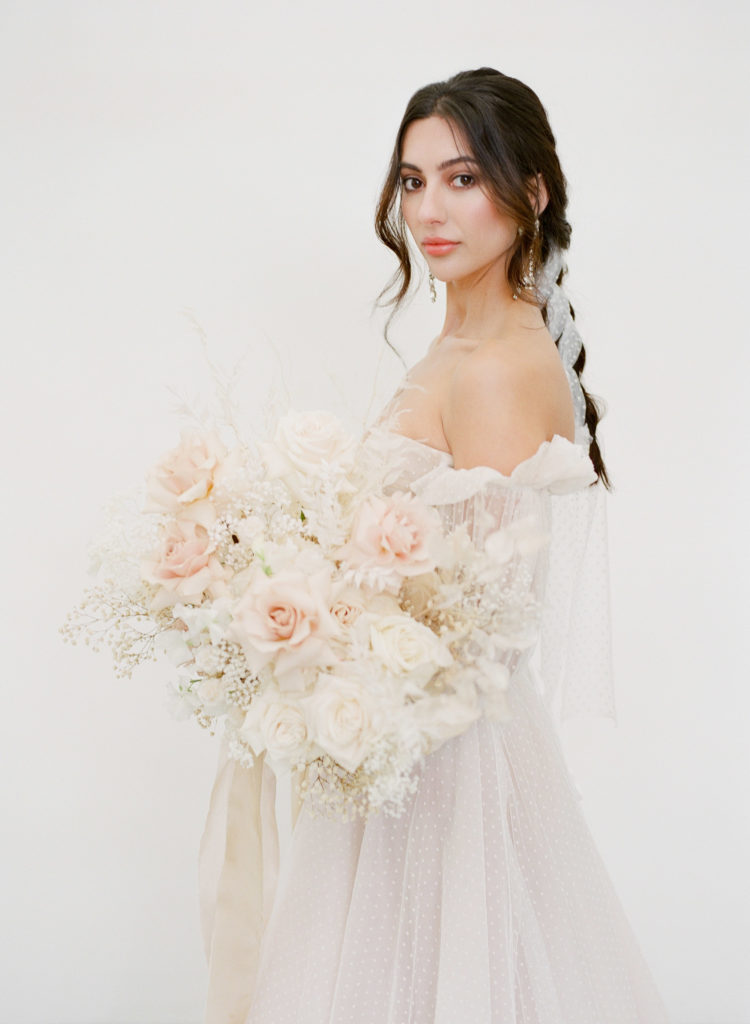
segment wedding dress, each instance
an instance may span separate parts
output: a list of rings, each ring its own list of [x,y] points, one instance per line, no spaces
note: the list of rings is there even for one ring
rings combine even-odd
[[[614,716],[608,657],[606,551],[601,487],[580,474],[587,447],[556,437],[506,477],[488,468],[453,470],[449,454],[384,430],[394,463],[393,489],[408,487],[439,511],[447,526],[464,521],[477,541],[480,533],[521,513],[530,499],[543,516],[552,537],[547,556],[532,584],[546,599],[536,652],[510,655],[509,720],[480,719],[431,753],[420,766],[418,786],[400,817],[376,816],[344,823],[299,810],[278,879],[267,867],[277,854],[274,822],[268,819],[270,775],[257,784],[255,804],[241,804],[242,769],[233,766],[232,782],[217,783],[205,847],[219,865],[208,888],[209,901],[223,901],[227,915],[241,913],[251,880],[241,869],[242,853],[235,836],[254,812],[262,839],[246,847],[255,851],[257,899],[264,903],[263,928],[243,940],[235,923],[222,939],[216,909],[205,917],[212,963],[210,1024],[577,1024],[664,1024],[667,1014],[583,816],[579,795],[566,766],[555,722],[583,710]]]

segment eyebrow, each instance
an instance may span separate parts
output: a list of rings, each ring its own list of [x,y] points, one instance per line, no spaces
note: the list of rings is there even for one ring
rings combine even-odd
[[[445,161],[438,165],[438,170],[441,171],[456,164],[463,163],[470,163],[477,164],[477,162],[473,157],[467,156],[458,156]],[[399,166],[399,170],[413,170],[421,173],[421,170],[418,166],[405,162],[401,162]]]

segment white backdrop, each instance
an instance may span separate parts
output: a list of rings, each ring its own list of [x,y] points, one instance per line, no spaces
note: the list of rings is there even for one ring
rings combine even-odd
[[[3,0],[0,4],[1,218],[4,480],[3,715],[1,1021],[5,1024],[190,1024],[201,1019],[205,974],[198,924],[196,857],[217,751],[207,734],[170,718],[163,698],[166,670],[155,668],[127,683],[113,679],[109,657],[62,645],[55,631],[86,583],[86,547],[108,496],[132,485],[177,436],[168,386],[190,395],[210,390],[199,342],[182,312],[191,308],[208,335],[212,358],[227,367],[245,352],[240,401],[250,418],[282,379],[295,406],[325,406],[361,419],[374,389],[383,401],[401,372],[398,362],[381,346],[382,317],[369,315],[372,301],[393,267],[371,231],[374,204],[403,106],[416,87],[464,68],[488,63],[531,84],[547,107],[570,185],[573,234],[568,287],[588,348],[587,381],[609,403],[601,434],[616,489],[610,508],[619,725],[574,721],[563,736],[592,830],[675,1021],[685,1024],[746,1024],[750,1021],[746,719],[746,540],[747,312],[743,294],[747,228],[747,11],[740,3],[636,0],[625,7],[578,0],[524,4],[484,0],[298,3]],[[419,357],[441,323],[423,288],[393,334],[408,363]]]

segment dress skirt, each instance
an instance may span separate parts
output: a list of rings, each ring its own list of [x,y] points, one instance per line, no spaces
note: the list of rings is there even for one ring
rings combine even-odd
[[[311,816],[303,805],[282,870],[274,907],[262,941],[255,993],[246,1024],[664,1024],[668,1016],[584,817],[579,796],[568,771],[555,726],[529,674],[516,675],[508,695],[513,716],[507,723],[482,720],[432,753],[419,768],[419,783],[400,818],[379,815],[346,823]]]

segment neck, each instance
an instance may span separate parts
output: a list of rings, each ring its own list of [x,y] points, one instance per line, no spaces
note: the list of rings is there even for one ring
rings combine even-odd
[[[541,309],[521,299],[514,300],[503,266],[486,269],[471,277],[446,283],[446,316],[438,340],[448,336],[483,341],[505,337],[517,328],[535,328],[544,325]]]

